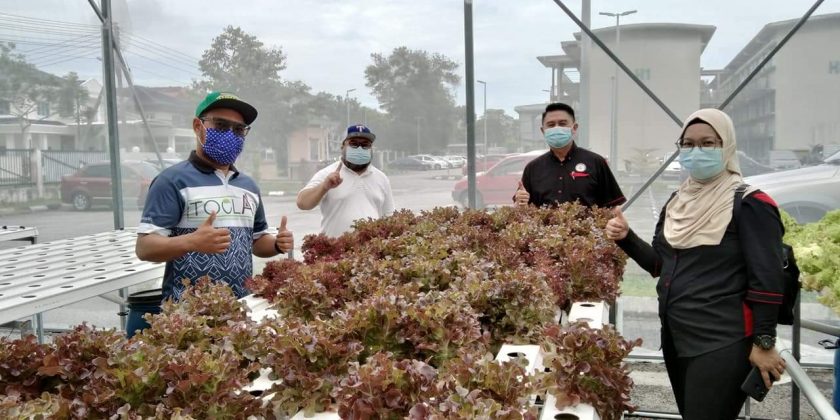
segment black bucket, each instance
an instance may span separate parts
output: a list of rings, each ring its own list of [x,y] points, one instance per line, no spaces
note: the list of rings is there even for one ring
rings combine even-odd
[[[161,313],[161,305],[163,298],[162,289],[151,289],[130,294],[126,300],[128,308],[128,317],[126,325],[126,334],[129,339],[139,330],[143,330],[150,327],[143,317],[146,313],[157,314]]]

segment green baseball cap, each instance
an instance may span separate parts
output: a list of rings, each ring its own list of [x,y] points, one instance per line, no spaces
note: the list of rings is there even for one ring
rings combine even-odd
[[[207,95],[201,103],[197,106],[195,116],[198,117],[204,113],[211,110],[220,108],[231,109],[238,112],[242,115],[245,124],[249,125],[257,118],[258,112],[253,106],[243,101],[234,94],[225,92],[213,91]]]

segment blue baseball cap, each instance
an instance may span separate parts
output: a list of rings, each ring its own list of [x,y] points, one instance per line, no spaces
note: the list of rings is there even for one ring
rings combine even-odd
[[[346,136],[344,140],[352,138],[365,138],[375,142],[376,135],[372,133],[370,129],[364,125],[352,125],[347,128],[347,132]]]

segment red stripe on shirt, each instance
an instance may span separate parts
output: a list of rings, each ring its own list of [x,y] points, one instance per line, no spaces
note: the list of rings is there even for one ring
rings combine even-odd
[[[778,205],[770,196],[763,192],[759,191],[751,195],[753,197],[758,200],[766,203],[769,204],[774,207],[778,207]]]
[[[780,293],[764,292],[750,289],[748,292],[751,293],[761,294],[771,296],[782,296],[784,295]]]
[[[744,325],[745,337],[750,337],[753,333],[753,318],[752,309],[746,304],[742,302],[742,306],[744,318]]]

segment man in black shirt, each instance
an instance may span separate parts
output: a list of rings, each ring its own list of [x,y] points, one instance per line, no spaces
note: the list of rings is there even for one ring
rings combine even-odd
[[[513,199],[517,205],[553,205],[569,202],[577,201],[586,206],[613,207],[623,204],[626,200],[604,157],[576,145],[572,139],[578,128],[573,108],[563,103],[553,103],[548,105],[542,116],[542,124],[541,129],[551,150],[530,162],[524,169],[522,178]]]

